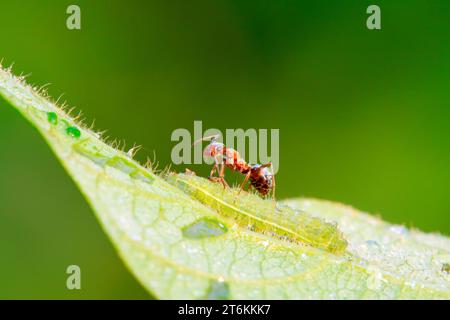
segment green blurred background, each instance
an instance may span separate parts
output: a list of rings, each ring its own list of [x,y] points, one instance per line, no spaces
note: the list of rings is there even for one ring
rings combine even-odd
[[[145,146],[138,156],[141,161],[155,152],[161,166],[170,165],[171,133],[176,128],[193,129],[193,120],[203,120],[203,128],[280,128],[280,168],[277,178],[278,198],[309,196],[342,202],[381,216],[388,221],[450,235],[450,169],[450,1],[432,1],[280,1],[211,0],[199,1],[36,1],[0,1],[0,55],[7,66],[15,61],[14,72],[32,73],[27,80],[40,86],[50,82],[49,93],[55,97],[65,92],[63,100],[83,111],[88,121],[95,120],[97,129],[108,129],[109,136]],[[147,294],[121,262],[86,202],[36,131],[4,101],[0,99],[0,298],[148,298]],[[76,3],[82,8],[82,31],[69,31],[65,26],[67,5]],[[68,264],[80,265],[82,273],[82,290],[68,291],[65,285]],[[366,7],[378,3],[382,12],[382,31],[366,29]],[[195,166],[199,174],[208,174],[208,166]]]

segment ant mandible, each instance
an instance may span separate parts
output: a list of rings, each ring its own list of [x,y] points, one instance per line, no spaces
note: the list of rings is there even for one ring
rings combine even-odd
[[[250,181],[250,186],[256,189],[262,196],[266,196],[271,190],[273,199],[275,199],[275,177],[272,163],[250,165],[244,160],[236,150],[227,147],[222,143],[217,141],[218,135],[211,136],[205,137],[194,142],[193,145],[203,141],[211,139],[209,144],[204,150],[203,155],[207,158],[214,158],[214,165],[210,173],[209,179],[212,181],[220,181],[225,188],[230,187],[224,178],[224,171],[225,167],[245,175],[244,181],[242,182],[238,195],[242,190],[249,179]],[[218,177],[213,177],[216,170],[218,173]]]

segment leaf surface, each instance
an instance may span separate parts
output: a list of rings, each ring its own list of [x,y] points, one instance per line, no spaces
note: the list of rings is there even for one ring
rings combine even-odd
[[[218,191],[217,186],[208,180],[195,177],[169,175],[167,179],[142,166],[126,153],[115,149],[101,140],[97,134],[80,125],[52,102],[5,69],[0,69],[0,94],[38,129],[92,207],[104,229],[131,271],[148,291],[163,299],[345,299],[450,298],[450,282],[447,267],[450,260],[450,239],[437,234],[427,234],[396,225],[392,225],[347,206],[313,199],[294,199],[275,203],[250,195],[233,200],[235,190]],[[196,194],[179,185],[176,181],[180,177],[196,183]],[[312,229],[306,227],[305,221],[311,222]]]

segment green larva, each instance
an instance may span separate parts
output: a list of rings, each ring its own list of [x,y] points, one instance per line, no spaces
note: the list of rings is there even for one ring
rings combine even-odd
[[[168,181],[199,201],[215,210],[220,214],[233,220],[240,226],[285,240],[309,245],[336,254],[343,254],[347,246],[347,242],[335,224],[329,223],[319,218],[314,217],[303,211],[298,211],[286,206],[278,207],[273,200],[265,200],[254,194],[244,192],[238,195],[235,189],[224,189],[221,185],[193,175],[183,174],[172,174],[167,177]]]

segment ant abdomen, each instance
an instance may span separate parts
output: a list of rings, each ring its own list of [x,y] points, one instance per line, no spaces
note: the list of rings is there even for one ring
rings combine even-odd
[[[273,177],[272,173],[268,170],[268,168],[261,165],[253,165],[251,169],[250,179],[250,183],[252,187],[256,190],[262,195],[264,196],[268,194],[273,187]]]

